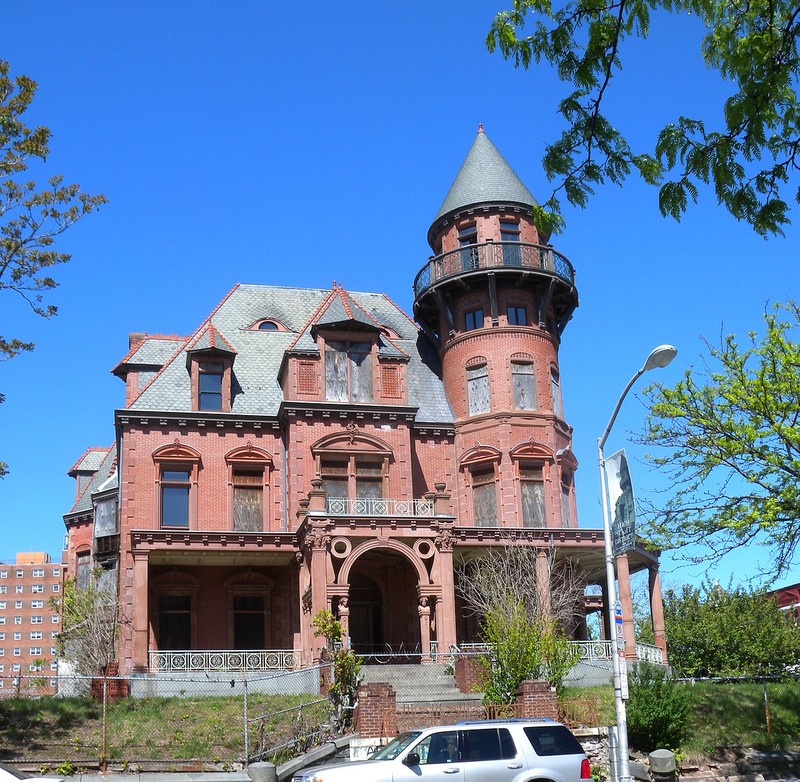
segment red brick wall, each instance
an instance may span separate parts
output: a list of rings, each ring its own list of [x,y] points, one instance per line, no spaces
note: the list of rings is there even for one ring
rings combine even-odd
[[[542,717],[557,720],[559,719],[556,691],[545,681],[522,681],[519,686],[516,693],[516,716],[528,718]]]
[[[479,673],[479,661],[477,657],[463,655],[457,657],[454,665],[455,683],[460,692],[465,693],[470,693],[481,692],[482,688]]]
[[[384,683],[373,683],[358,687],[358,705],[355,717],[355,727],[363,738],[386,737],[394,737],[397,733],[396,693],[391,685]]]

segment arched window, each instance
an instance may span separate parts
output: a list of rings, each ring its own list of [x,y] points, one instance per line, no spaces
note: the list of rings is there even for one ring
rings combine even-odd
[[[272,460],[269,454],[261,449],[249,446],[237,449],[226,455],[226,461],[228,468],[229,504],[229,529],[242,532],[261,532],[269,529],[268,509],[269,505],[269,478],[272,465]]]
[[[461,467],[465,472],[465,478],[471,497],[473,524],[477,527],[499,527],[497,504],[498,469],[501,456],[499,450],[486,446],[477,446],[464,453],[459,461]]]
[[[322,488],[326,492],[329,509],[332,501],[339,500],[335,505],[344,509],[347,504],[341,500],[362,501],[378,500],[385,497],[392,451],[387,444],[377,438],[353,432],[330,435],[311,446],[317,462],[317,472],[323,483]]]
[[[513,402],[513,408],[517,410],[535,410],[537,406],[535,370],[532,357],[524,353],[518,353],[511,356],[511,375]]]
[[[469,415],[475,415],[490,411],[490,391],[488,367],[487,361],[484,357],[480,356],[474,358],[467,363],[466,370],[466,376],[468,411]]]
[[[548,526],[548,505],[545,482],[549,468],[554,459],[553,453],[545,446],[530,440],[511,449],[510,455],[515,465],[519,487],[520,516],[523,528],[542,528]]]

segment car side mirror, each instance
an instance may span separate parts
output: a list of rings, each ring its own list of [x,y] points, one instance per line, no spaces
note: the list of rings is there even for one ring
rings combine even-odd
[[[420,761],[420,757],[418,753],[412,751],[405,756],[402,762],[404,765],[411,766],[419,765]]]

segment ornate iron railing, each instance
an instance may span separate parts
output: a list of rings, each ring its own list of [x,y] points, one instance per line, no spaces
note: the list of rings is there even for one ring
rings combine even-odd
[[[298,666],[299,654],[291,650],[188,650],[186,651],[149,651],[149,667],[151,673],[158,672],[227,671],[250,671],[293,670]]]
[[[612,650],[612,645],[610,641],[576,641],[572,643],[579,648],[582,660],[611,660]]]
[[[661,649],[655,646],[640,643],[636,643],[636,647],[637,659],[641,661],[657,664],[663,664],[663,654]]]
[[[461,275],[472,271],[505,268],[509,269],[518,268],[546,271],[574,285],[574,269],[567,258],[548,246],[516,242],[490,242],[471,245],[444,253],[433,258],[418,272],[414,282],[415,298],[433,284],[449,277]]]
[[[326,497],[326,512],[331,515],[356,516],[377,516],[382,517],[401,516],[425,516],[430,517],[434,515],[434,507],[432,501],[416,499],[401,500],[378,498],[365,498],[357,499]]]

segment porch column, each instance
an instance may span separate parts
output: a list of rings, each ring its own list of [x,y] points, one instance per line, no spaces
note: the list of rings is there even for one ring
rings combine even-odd
[[[426,596],[420,596],[418,609],[420,624],[420,636],[421,640],[422,662],[431,662],[430,652],[431,630],[431,608],[429,604],[429,598]]]
[[[658,566],[649,567],[649,592],[652,624],[654,635],[655,645],[661,650],[664,664],[668,664],[667,650],[665,638],[665,627],[662,596],[660,585],[660,576]]]
[[[133,553],[132,628],[133,632],[133,670],[139,672],[145,672],[149,671],[148,648],[149,633],[148,628],[148,594],[149,562],[147,552]]]
[[[635,625],[634,627],[631,593],[629,567],[627,554],[622,554],[616,559],[619,597],[622,611],[623,629],[623,636],[625,643],[625,659],[636,659]]]
[[[550,582],[550,578],[548,556],[548,552],[542,548],[536,551],[535,567],[536,571],[536,581],[539,603],[544,617],[551,618]]]
[[[328,548],[330,541],[330,536],[325,534],[322,529],[311,529],[306,539],[310,556],[311,621],[320,611],[329,609],[327,590],[327,570]],[[315,660],[319,660],[321,649],[325,646],[326,640],[321,637],[315,637],[311,630],[313,654]]]
[[[436,559],[439,579],[441,586],[441,597],[437,604],[436,611],[436,635],[439,653],[448,653],[451,647],[457,643],[455,619],[456,608],[453,563],[453,555],[454,539],[452,533],[449,529],[443,529],[436,539],[437,555]]]

